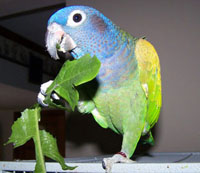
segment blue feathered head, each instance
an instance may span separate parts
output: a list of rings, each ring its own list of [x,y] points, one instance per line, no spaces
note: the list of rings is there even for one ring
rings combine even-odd
[[[110,20],[97,10],[93,8],[85,6],[69,6],[71,7],[66,7],[58,11],[51,16],[48,22],[47,32],[46,37],[46,47],[50,54],[54,59],[58,59],[57,51],[67,52],[71,53],[73,57],[77,59],[84,55],[88,53],[92,56],[95,55],[100,59],[104,59],[109,57],[113,55],[115,50],[118,49],[119,43],[121,39],[120,29],[113,24]]]

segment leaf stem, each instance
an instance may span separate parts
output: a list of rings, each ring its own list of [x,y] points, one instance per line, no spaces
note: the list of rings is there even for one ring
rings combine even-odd
[[[40,115],[40,111],[36,111],[36,114],[34,116],[36,124],[35,128],[36,126],[35,137],[33,139],[35,144],[36,158],[36,160],[35,173],[46,173],[46,171],[44,159],[41,143],[40,136],[39,127],[38,123],[39,125],[38,121],[39,122],[38,120]]]

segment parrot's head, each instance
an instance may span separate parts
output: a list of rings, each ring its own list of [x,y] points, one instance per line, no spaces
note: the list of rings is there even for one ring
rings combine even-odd
[[[51,56],[55,59],[59,59],[57,51],[61,51],[65,53],[70,52],[72,56],[76,59],[78,59],[84,55],[89,53],[91,56],[96,55],[99,59],[103,59],[112,56],[114,52],[118,47],[118,40],[120,40],[120,29],[115,25],[106,17],[101,13],[95,9],[85,6],[69,6],[71,7],[66,7],[58,11],[51,16],[48,22],[47,32],[46,37],[46,45],[47,49]]]

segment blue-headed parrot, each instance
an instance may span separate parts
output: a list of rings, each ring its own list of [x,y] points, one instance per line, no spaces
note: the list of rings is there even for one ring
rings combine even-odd
[[[143,38],[138,38],[134,37],[117,26],[109,19],[96,9],[86,6],[70,6],[59,10],[51,16],[48,22],[46,41],[46,46],[48,51],[52,58],[59,59],[57,51],[70,52],[75,59],[80,59],[84,54],[96,55],[101,63],[101,67],[96,79],[98,83],[98,88],[95,95],[91,96],[90,89],[86,91],[89,99],[79,101],[78,110],[82,113],[91,113],[98,124],[104,128],[110,128],[115,132],[123,136],[121,151],[110,158],[103,159],[103,167],[109,172],[113,164],[117,162],[130,162],[130,158],[133,154],[141,136],[148,135],[147,142],[153,143],[153,138],[151,133],[151,129],[158,120],[162,101],[161,96],[161,78],[159,58],[152,44]],[[43,103],[45,91],[42,91],[38,96],[39,103]],[[41,90],[45,90],[51,82],[43,85]]]

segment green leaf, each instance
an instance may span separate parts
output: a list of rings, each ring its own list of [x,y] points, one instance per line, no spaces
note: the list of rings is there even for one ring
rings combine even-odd
[[[20,118],[17,119],[12,126],[12,133],[7,143],[5,144],[13,143],[15,148],[24,144],[29,140],[35,136],[36,134],[36,130],[38,121],[40,120],[40,107],[38,107],[34,109],[25,109]]]
[[[69,61],[68,61],[63,65],[59,73],[52,84],[51,84],[47,90],[46,94],[47,94],[45,101],[45,103],[46,103],[51,106],[51,105],[56,106],[52,104],[51,95],[53,91],[57,93],[60,97],[64,98],[69,104],[71,107],[73,111],[78,102],[79,96],[79,94],[75,87],[76,86],[80,85],[89,81],[90,81],[96,77],[99,71],[101,63],[95,55],[92,59],[89,54],[88,54],[77,60]]]
[[[32,138],[34,142],[35,146],[36,160],[35,173],[44,173],[46,172],[44,159],[44,155],[50,158],[59,162],[63,169],[67,170],[71,170],[77,168],[75,167],[70,167],[65,164],[64,159],[60,154],[57,146],[56,141],[51,134],[45,131],[41,131],[40,132],[38,123],[40,120],[40,113],[41,109],[38,104],[37,104],[33,106],[34,108],[23,110],[25,111],[21,113],[21,117],[17,119],[14,123],[12,127],[12,133],[7,143],[5,144],[13,143],[15,148],[20,146],[24,144],[29,140]]]
[[[66,165],[64,161],[64,159],[60,154],[58,150],[57,143],[56,144],[56,139],[49,133],[44,130],[40,130],[40,136],[41,140],[42,150],[45,156],[46,156],[60,163],[61,166],[63,170],[72,170],[76,168],[77,167],[71,167]]]
[[[12,143],[13,143],[15,148],[20,146],[24,144],[29,140],[32,138],[34,141],[36,153],[36,162],[35,173],[45,173],[46,171],[45,167],[43,154],[41,149],[41,145],[40,141],[39,132],[38,122],[40,121],[40,114],[41,108],[37,105],[32,109],[26,109],[21,113],[21,117],[17,119],[14,123],[12,127],[12,133],[7,143],[5,144]]]
[[[30,109],[26,109],[22,114],[21,117],[17,119],[14,123],[12,127],[12,133],[7,143],[13,143],[15,148],[22,145],[32,138],[35,144],[36,160],[35,173],[45,173],[46,171],[45,167],[44,156],[46,156],[60,163],[62,169],[68,170],[72,170],[77,167],[71,167],[66,165],[63,158],[60,154],[57,146],[56,141],[51,134],[43,130],[41,132],[39,129],[40,113],[41,109],[39,105],[37,104]],[[52,101],[51,96],[52,93],[55,92],[61,97],[65,99],[69,104],[73,111],[79,100],[79,94],[75,87],[82,84],[87,82],[95,78],[99,71],[100,67],[100,61],[95,57],[91,58],[88,54],[77,60],[71,61],[67,61],[63,66],[54,81],[47,90],[46,94],[47,94],[45,101],[48,105],[63,109],[67,109],[65,107]]]

